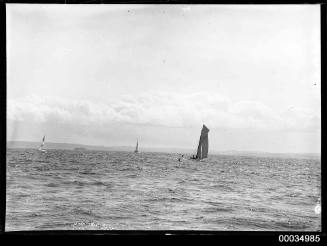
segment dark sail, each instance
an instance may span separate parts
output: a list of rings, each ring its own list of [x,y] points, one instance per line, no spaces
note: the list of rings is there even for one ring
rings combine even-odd
[[[197,152],[196,158],[200,160],[204,158],[207,158],[208,154],[208,134],[209,130],[204,124],[203,127],[201,131],[201,134],[198,147]]]

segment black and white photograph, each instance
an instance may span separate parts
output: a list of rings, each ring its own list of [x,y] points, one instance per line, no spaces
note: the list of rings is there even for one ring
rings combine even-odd
[[[320,4],[303,5],[144,4],[6,4],[6,205],[5,232],[68,230],[81,231],[90,230],[163,231],[180,230],[203,231],[287,231],[321,232],[321,57]]]

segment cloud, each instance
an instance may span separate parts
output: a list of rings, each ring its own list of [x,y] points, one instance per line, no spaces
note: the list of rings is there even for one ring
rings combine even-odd
[[[187,12],[191,10],[191,6],[185,6],[181,8],[183,12]]]
[[[162,93],[155,92],[136,96],[132,95],[125,95],[119,101],[115,101],[107,104],[90,102],[85,100],[77,101],[58,98],[44,98],[36,96],[31,96],[13,100],[8,100],[7,116],[8,120],[15,121],[22,121],[43,123],[52,122],[81,125],[99,126],[112,123],[132,124],[154,126],[179,127],[195,127],[205,123],[212,128],[226,128],[278,130],[320,130],[320,115],[316,115],[306,109],[288,108],[280,112],[276,112],[267,106],[257,101],[245,101],[233,102],[219,94],[196,93],[192,94]]]

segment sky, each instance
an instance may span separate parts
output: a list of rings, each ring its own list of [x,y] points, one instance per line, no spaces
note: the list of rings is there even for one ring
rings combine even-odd
[[[7,140],[40,141],[45,134],[48,142],[73,143],[110,146],[134,146],[138,138],[140,147],[160,147],[196,149],[202,125],[209,127],[209,150],[221,151],[228,150],[261,151],[285,153],[320,153],[321,146],[320,65],[320,5],[69,5],[7,4]]]

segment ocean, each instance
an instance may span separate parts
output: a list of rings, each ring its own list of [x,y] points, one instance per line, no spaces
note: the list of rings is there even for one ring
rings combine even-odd
[[[6,225],[6,231],[33,230],[198,230],[233,231],[321,231],[321,214],[314,213],[317,202],[321,195],[321,159],[251,157],[224,155],[211,155],[202,161],[184,160],[178,161],[179,154],[159,153],[140,153],[136,154],[127,152],[58,150],[49,149],[45,154],[33,149],[7,149]]]

